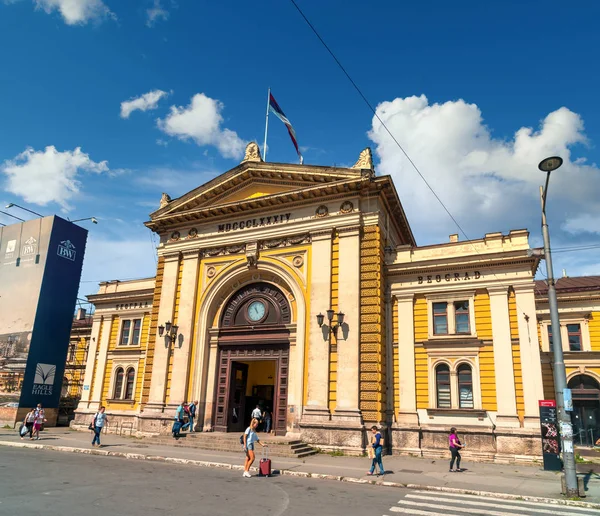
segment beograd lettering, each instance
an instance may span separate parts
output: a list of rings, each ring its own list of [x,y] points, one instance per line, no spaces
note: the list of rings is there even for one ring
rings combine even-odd
[[[417,278],[418,284],[429,283],[434,283],[462,281],[467,281],[476,280],[480,279],[481,275],[479,271],[474,271],[471,273],[467,272],[453,273],[449,273],[441,275],[434,275],[418,276]]]
[[[287,223],[291,217],[291,213],[286,213],[284,214],[267,216],[263,217],[255,218],[237,222],[218,225],[218,232],[226,232],[250,228],[267,226],[276,224]]]

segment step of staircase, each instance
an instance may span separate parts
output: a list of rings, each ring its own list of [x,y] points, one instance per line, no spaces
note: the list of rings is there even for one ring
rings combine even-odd
[[[240,434],[215,432],[196,432],[192,433],[182,433],[180,438],[176,440],[171,436],[155,436],[142,439],[144,444],[153,444],[165,446],[171,446],[179,448],[190,448],[239,453],[243,452],[239,442]],[[269,446],[269,456],[304,458],[318,453],[318,451],[298,439],[291,439],[283,437],[268,435],[263,435],[259,434],[260,441]]]

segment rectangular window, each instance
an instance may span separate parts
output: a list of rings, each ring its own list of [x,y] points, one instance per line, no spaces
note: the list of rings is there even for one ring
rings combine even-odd
[[[133,331],[131,341],[131,345],[136,346],[140,344],[141,321],[141,320],[142,319],[135,319],[133,322]]]
[[[448,318],[447,309],[448,305],[444,302],[439,302],[437,303],[433,303],[433,317],[434,315],[433,323],[434,335],[448,335]]]
[[[569,351],[582,351],[582,347],[581,328],[580,324],[567,324],[568,337],[569,343]]]
[[[122,324],[122,329],[121,334],[120,345],[121,345],[125,346],[129,344],[130,331],[131,327],[131,320],[124,320]]]
[[[547,329],[548,333],[548,337],[550,349],[553,345],[552,330],[552,326],[550,325],[548,325]]]
[[[457,334],[470,334],[470,324],[469,305],[469,301],[458,301],[454,303],[455,315],[455,326]]]

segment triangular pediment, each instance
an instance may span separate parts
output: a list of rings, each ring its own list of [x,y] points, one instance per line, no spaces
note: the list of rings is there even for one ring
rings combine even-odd
[[[171,200],[158,210],[151,214],[151,219],[155,219],[209,207],[213,208],[258,199],[266,199],[286,193],[299,192],[342,182],[359,181],[367,171],[356,169],[258,162],[260,163],[244,163],[184,195],[177,199]]]

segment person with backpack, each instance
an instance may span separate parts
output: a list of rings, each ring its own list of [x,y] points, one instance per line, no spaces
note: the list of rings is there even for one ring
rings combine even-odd
[[[370,471],[366,474],[370,475],[374,474],[376,463],[379,468],[379,474],[385,474],[385,472],[382,461],[382,452],[383,448],[384,440],[380,432],[376,426],[372,426],[371,430],[373,435],[371,444],[374,454],[372,458],[372,462]]]
[[[100,435],[104,426],[107,421],[107,418],[105,412],[105,407],[101,406],[98,411],[95,415],[91,426],[94,433],[94,437],[92,442],[92,446],[101,447],[100,439]]]
[[[189,432],[193,433],[194,431],[194,421],[196,414],[197,407],[199,402],[198,401],[194,401],[188,405],[188,413],[189,423],[188,421]]]
[[[449,447],[451,454],[450,468],[449,471],[452,472],[462,472],[462,469],[460,468],[461,456],[459,450],[464,447],[461,443],[457,435],[457,431],[455,427],[452,427],[450,431],[449,440]],[[456,459],[456,469],[452,469]]]
[[[24,439],[25,435],[29,432],[30,440],[33,440],[33,430],[35,419],[35,410],[33,407],[30,412],[28,412],[24,419],[24,425],[27,431],[21,433],[21,439]]]
[[[254,418],[251,421],[250,426],[245,431],[242,437],[243,442],[242,442],[246,455],[244,467],[243,477],[250,478],[251,476],[249,470],[255,459],[254,447],[255,443],[259,443],[262,447],[269,447],[261,442],[260,441],[256,432],[259,423],[258,419]]]

